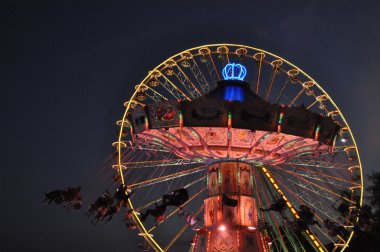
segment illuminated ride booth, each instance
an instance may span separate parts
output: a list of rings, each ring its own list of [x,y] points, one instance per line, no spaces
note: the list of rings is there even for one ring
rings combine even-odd
[[[331,152],[334,141],[340,129],[339,125],[330,117],[315,113],[303,106],[294,107],[271,104],[250,90],[249,84],[243,80],[247,72],[246,68],[240,64],[228,63],[222,71],[224,79],[217,82],[216,88],[204,95],[192,100],[164,100],[131,109],[128,118],[131,128],[133,142],[151,146],[168,147],[176,156],[189,160],[201,160],[208,165],[207,183],[208,197],[204,202],[204,227],[196,231],[192,251],[197,252],[213,251],[218,252],[235,251],[270,251],[271,241],[267,228],[258,221],[257,191],[254,176],[259,166],[280,164],[307,152],[322,154]],[[291,204],[287,202],[292,211],[296,212]]]

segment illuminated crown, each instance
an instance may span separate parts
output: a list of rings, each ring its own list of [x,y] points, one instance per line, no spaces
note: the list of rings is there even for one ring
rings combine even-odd
[[[224,80],[239,80],[243,81],[247,73],[247,72],[246,68],[242,65],[241,64],[229,63],[224,68],[222,72],[222,74],[224,78]]]

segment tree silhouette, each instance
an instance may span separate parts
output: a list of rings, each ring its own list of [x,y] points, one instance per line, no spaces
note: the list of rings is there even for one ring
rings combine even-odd
[[[364,204],[360,210],[359,215],[359,221],[355,229],[354,237],[351,243],[350,243],[348,251],[373,252],[380,251],[380,172],[372,172],[368,177],[371,184],[367,189],[368,195],[366,198],[368,199],[370,204]]]

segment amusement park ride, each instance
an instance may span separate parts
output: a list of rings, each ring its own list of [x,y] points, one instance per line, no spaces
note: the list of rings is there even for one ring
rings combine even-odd
[[[126,102],[124,116],[117,123],[120,127],[118,140],[113,143],[117,151],[116,162],[113,166],[116,175],[114,179],[124,195],[125,203],[132,227],[139,231],[135,234],[145,238],[139,250],[208,252],[331,251],[343,251],[348,247],[358,221],[363,195],[362,169],[356,144],[350,128],[336,104],[323,88],[307,74],[291,63],[271,53],[244,45],[226,44],[216,44],[196,47],[174,55],[157,66],[136,86],[132,97]],[[182,237],[193,241],[187,246],[179,246]],[[149,215],[156,217],[156,221],[149,219]]]

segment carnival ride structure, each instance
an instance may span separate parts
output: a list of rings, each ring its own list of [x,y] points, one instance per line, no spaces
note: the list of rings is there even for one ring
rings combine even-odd
[[[136,86],[133,94],[125,104],[125,112],[117,124],[120,128],[118,139],[114,144],[118,155],[113,167],[116,173],[116,181],[133,192],[127,203],[140,234],[146,241],[148,247],[158,251],[168,251],[183,237],[193,237],[189,251],[342,251],[346,249],[353,235],[363,197],[363,180],[359,153],[352,132],[342,113],[330,96],[314,79],[293,64],[274,54],[250,46],[230,44],[214,44],[188,49],[171,57],[156,67]],[[162,201],[161,195],[185,187],[189,192],[189,199],[179,206],[168,208],[164,217],[159,222],[141,221],[141,214],[154,203]],[[176,215],[185,209],[198,222],[187,222]],[[279,201],[283,202],[284,208],[274,208]],[[305,212],[311,213],[307,220]]]

